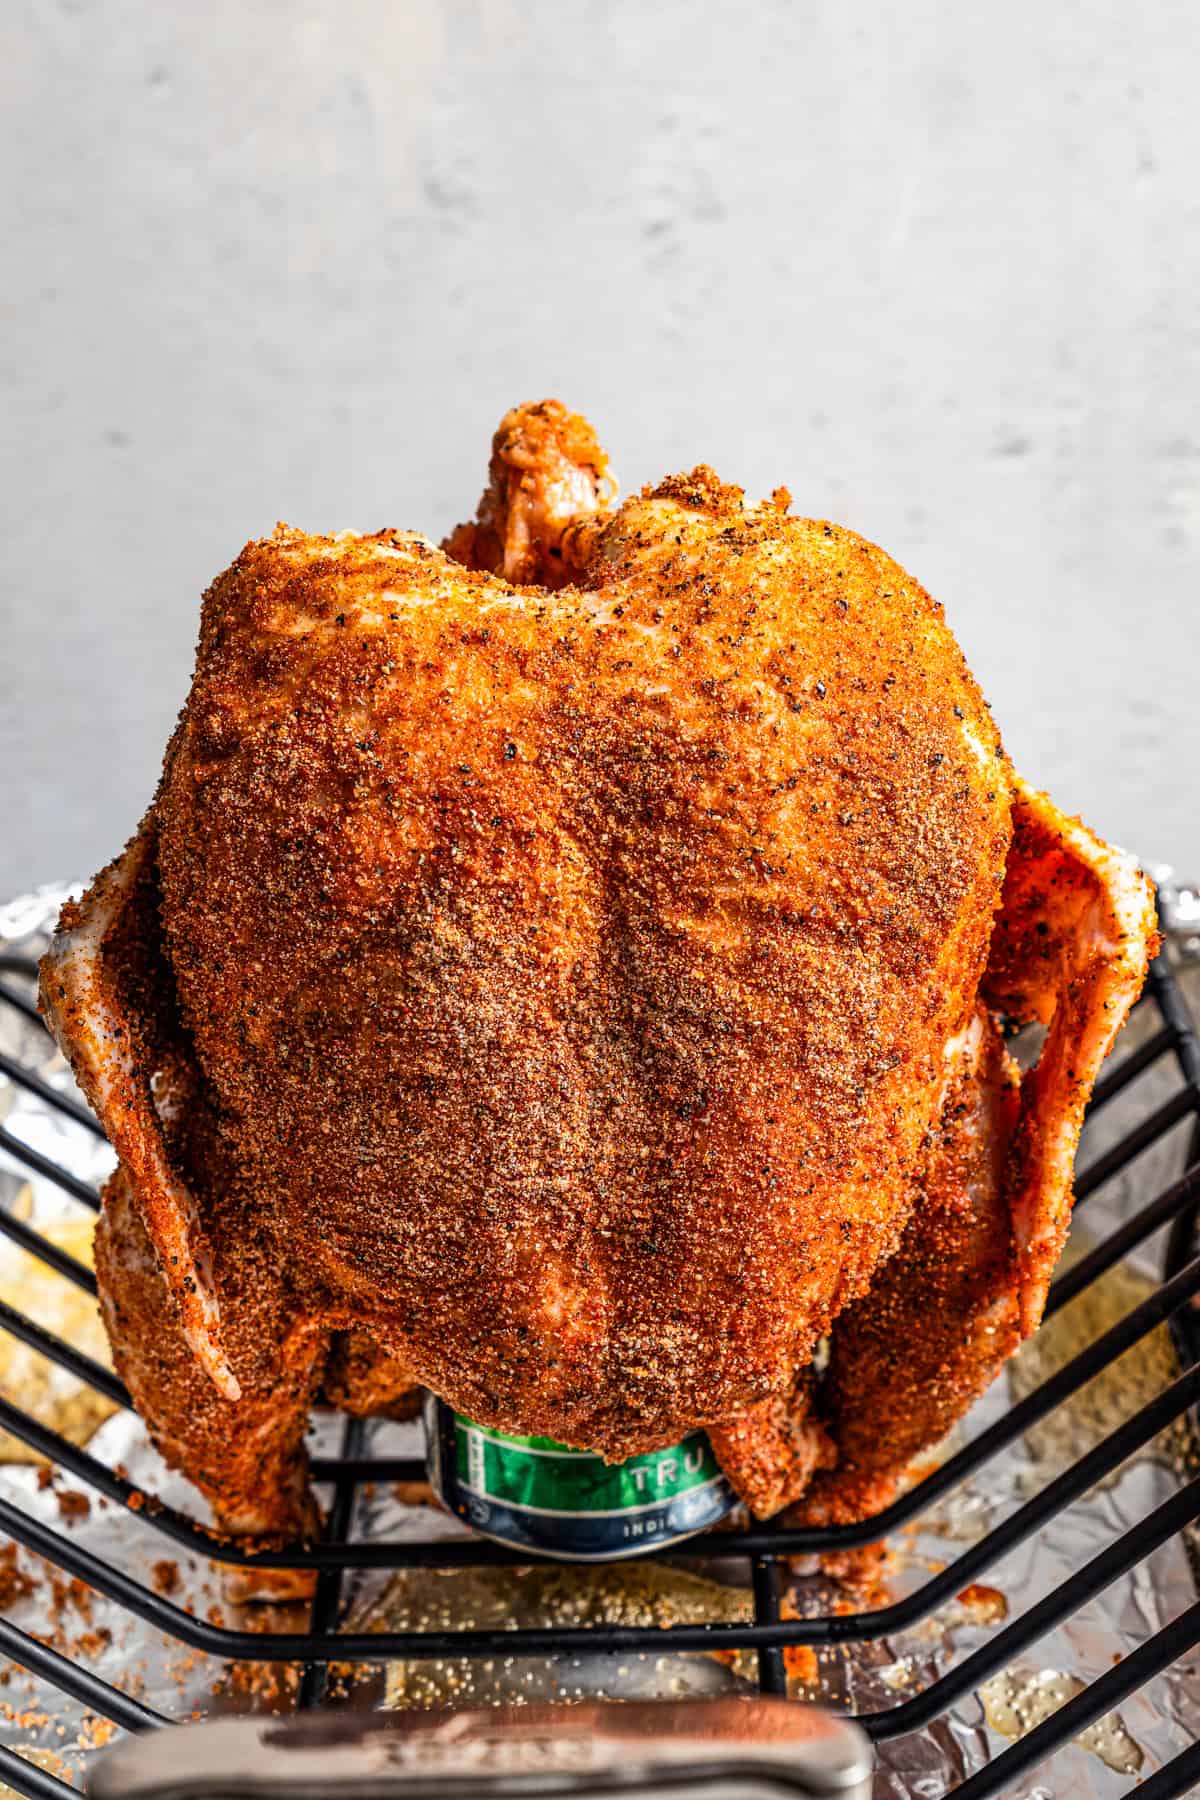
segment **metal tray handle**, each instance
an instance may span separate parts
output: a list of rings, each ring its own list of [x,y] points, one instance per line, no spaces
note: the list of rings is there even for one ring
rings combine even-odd
[[[723,1697],[712,1700],[512,1706],[477,1711],[303,1714],[288,1720],[239,1718],[173,1728],[127,1740],[102,1756],[89,1776],[87,1792],[95,1800],[357,1800],[507,1800],[654,1795],[656,1800],[700,1789],[712,1800],[778,1795],[793,1800],[868,1800],[873,1756],[867,1737],[852,1723],[816,1707],[772,1699]]]

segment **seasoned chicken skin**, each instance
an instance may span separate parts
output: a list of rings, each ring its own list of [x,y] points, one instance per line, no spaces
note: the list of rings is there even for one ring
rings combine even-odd
[[[1155,931],[1149,887],[1131,865],[1021,785],[938,605],[882,551],[838,526],[789,517],[786,492],[757,507],[701,467],[612,508],[613,482],[590,427],[552,402],[511,413],[498,432],[481,517],[439,549],[411,532],[317,538],[286,528],[248,547],[205,596],[194,684],[141,835],[65,917],[43,970],[43,1007],[117,1147],[122,1167],[107,1198],[100,1277],[119,1366],[160,1442],[237,1530],[304,1531],[309,1517],[300,1443],[307,1406],[322,1387],[384,1408],[420,1382],[478,1421],[624,1457],[704,1427],[743,1498],[763,1515],[802,1495],[872,1492],[887,1471],[863,1468],[853,1407],[887,1403],[896,1375],[878,1349],[836,1322],[871,1314],[874,1281],[930,1268],[923,1231],[987,1266],[982,1299],[969,1278],[946,1285],[963,1323],[926,1352],[955,1366],[893,1463],[934,1437],[1037,1319],[1069,1214],[1070,1158],[1095,1069],[1140,985]],[[1019,1090],[1000,1049],[992,1006],[1049,1024],[1043,1063]],[[271,1450],[212,1462],[214,1444],[249,1445],[266,1431]],[[813,1351],[833,1331],[831,1377],[813,1379]]]

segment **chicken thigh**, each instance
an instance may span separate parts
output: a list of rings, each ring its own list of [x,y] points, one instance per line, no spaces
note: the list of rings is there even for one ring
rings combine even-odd
[[[939,606],[882,551],[838,526],[791,518],[784,490],[757,507],[702,467],[613,507],[613,480],[589,426],[554,403],[515,410],[500,428],[480,518],[438,548],[411,532],[317,538],[286,528],[248,547],[205,596],[195,681],[142,832],[64,919],[43,967],[43,1007],[121,1159],[105,1199],[99,1277],[118,1364],[164,1452],[203,1489],[230,1530],[302,1535],[312,1522],[300,1439],[318,1392],[362,1408],[393,1408],[419,1382],[479,1422],[625,1458],[704,1426],[741,1497],[763,1516],[814,1488],[814,1503],[851,1508],[949,1422],[1037,1318],[1069,1213],[1070,1160],[1094,1071],[1139,987],[1155,935],[1150,889],[1135,868],[1020,784]],[[918,1355],[944,1373],[920,1424],[867,1467],[861,1444],[904,1376],[885,1340],[923,1283],[943,1296],[942,1321]],[[1048,1023],[1042,1062],[1017,1088],[990,1007]],[[833,1331],[830,1375],[814,1378],[813,1351]]]

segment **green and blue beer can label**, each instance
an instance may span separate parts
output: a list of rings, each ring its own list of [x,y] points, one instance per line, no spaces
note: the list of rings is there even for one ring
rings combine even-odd
[[[596,1453],[570,1449],[546,1437],[512,1435],[477,1425],[431,1395],[425,1401],[430,1483],[446,1507],[482,1534],[530,1554],[579,1561],[607,1561],[662,1549],[720,1522],[731,1510],[735,1498],[703,1432],[693,1432],[677,1445],[635,1456],[620,1464],[608,1464]]]

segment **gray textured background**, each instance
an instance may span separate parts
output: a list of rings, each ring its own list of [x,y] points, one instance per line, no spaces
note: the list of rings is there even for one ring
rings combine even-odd
[[[728,6],[677,0],[238,1],[7,0],[0,21],[4,618],[0,654],[0,736],[5,798],[0,894],[97,866],[136,823],[189,677],[200,590],[242,545],[281,518],[314,529],[401,524],[438,533],[474,506],[494,420],[515,399],[554,393],[594,415],[627,485],[704,458],[757,493],[786,480],[801,511],[833,516],[880,540],[944,601],[1021,766],[1113,837],[1200,876],[1200,646],[1200,24],[1192,0],[1048,7],[1043,0],[832,0]]]

